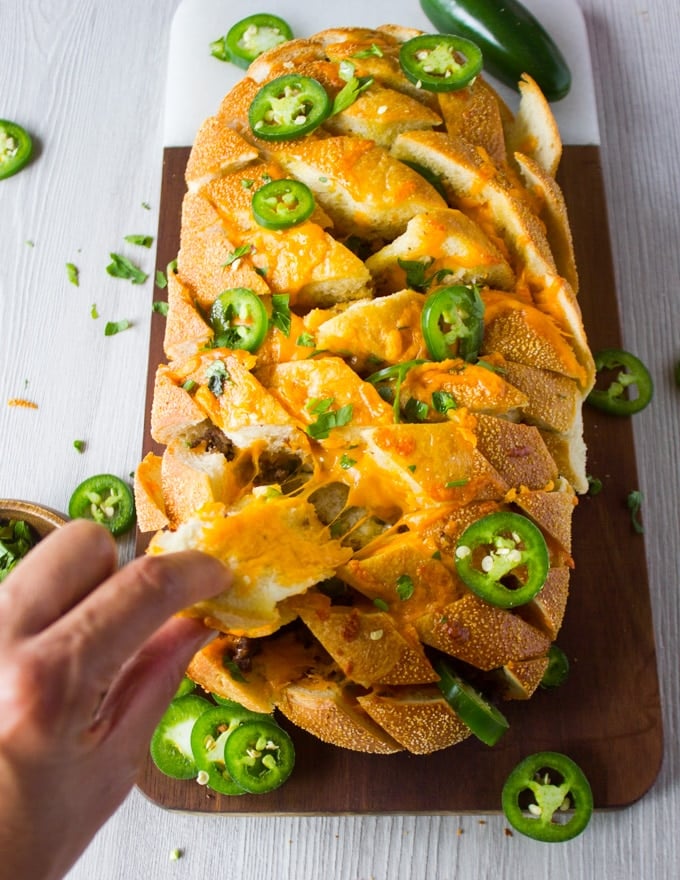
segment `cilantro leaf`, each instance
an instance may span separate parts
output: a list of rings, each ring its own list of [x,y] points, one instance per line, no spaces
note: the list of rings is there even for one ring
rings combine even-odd
[[[107,322],[104,332],[105,336],[113,336],[130,328],[132,324],[129,320],[125,319],[115,322]]]
[[[119,278],[130,281],[134,284],[141,284],[145,282],[148,276],[142,270],[126,257],[116,253],[110,253],[111,262],[106,268],[107,273],[113,277]]]
[[[353,413],[353,404],[347,404],[336,410],[331,409],[335,398],[325,398],[311,400],[307,406],[308,411],[317,416],[316,421],[308,425],[306,429],[309,436],[316,440],[327,439],[332,429],[346,425],[351,421]]]
[[[223,267],[227,267],[231,265],[242,257],[250,253],[253,245],[247,244],[239,247],[229,254],[225,262],[223,263]]]
[[[205,377],[208,381],[208,389],[217,397],[221,396],[224,391],[224,386],[227,381],[231,381],[225,362],[221,360],[215,360],[206,371]]]
[[[359,77],[354,76],[354,65],[347,61],[342,61],[339,66],[339,74],[341,78],[345,80],[345,85],[335,97],[332,105],[331,116],[343,111],[353,104],[362,92],[369,88],[373,82],[373,77]]]
[[[148,235],[135,234],[125,235],[124,240],[129,243],[147,248],[151,247],[153,243],[153,237]]]
[[[79,285],[79,271],[76,265],[67,261],[66,266],[67,277],[69,282],[78,287]]]
[[[272,294],[272,313],[269,320],[270,324],[280,330],[286,337],[290,337],[291,327],[291,313],[289,305],[290,298],[288,294]]]
[[[396,591],[401,601],[405,601],[411,598],[415,589],[413,580],[408,574],[403,574],[398,577],[396,585]]]

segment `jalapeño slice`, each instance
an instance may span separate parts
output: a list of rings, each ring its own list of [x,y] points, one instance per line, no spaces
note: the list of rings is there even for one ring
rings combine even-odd
[[[276,230],[284,229],[300,224],[309,218],[314,211],[315,203],[311,190],[302,182],[292,179],[277,179],[265,184],[255,192],[252,198],[252,208],[254,217],[257,223],[264,228]]]
[[[233,780],[247,792],[260,794],[273,790],[283,784],[289,777],[293,769],[295,758],[294,748],[290,735],[272,720],[251,720],[243,722],[226,740],[224,754],[227,768]]]
[[[483,64],[482,52],[476,44],[468,39],[450,34],[425,34],[412,38],[401,45],[399,57],[402,69],[409,80],[420,88],[430,91],[441,92],[458,90],[470,84],[481,71]]]
[[[460,537],[455,552],[455,563],[458,574],[467,586],[478,596],[493,605],[507,609],[526,604],[539,592],[545,582],[549,569],[549,552],[542,532],[526,516],[506,511],[500,511],[481,518],[466,528]]]
[[[586,399],[589,404],[610,414],[622,416],[631,415],[640,411],[648,405],[653,395],[653,381],[647,368],[641,360],[629,352],[617,349],[605,349],[594,355],[595,365],[598,374],[605,370],[620,370],[607,389],[594,388]],[[627,388],[637,388],[636,397],[629,396]]]
[[[209,322],[215,333],[214,346],[242,350],[254,352],[262,345],[268,331],[268,315],[260,297],[248,288],[234,288],[223,291],[212,305],[209,315]]]
[[[538,841],[549,842],[560,842],[572,839],[585,829],[593,813],[593,798],[590,785],[584,773],[572,759],[561,753],[546,751],[530,755],[518,764],[508,777],[502,791],[502,808],[509,823],[519,832]]]
[[[0,119],[0,180],[9,177],[22,169],[29,162],[32,152],[32,139],[26,130],[15,122]]]
[[[190,779],[196,777],[198,770],[191,746],[191,734],[195,723],[202,714],[212,706],[210,702],[194,693],[173,698],[155,730],[150,743],[150,754],[155,764],[164,774],[177,779]]]
[[[306,135],[321,125],[331,112],[332,104],[329,96],[321,83],[313,78],[296,74],[286,74],[266,83],[255,96],[249,109],[249,124],[254,134],[261,139],[273,141],[293,139]]]
[[[266,13],[258,13],[246,17],[232,26],[225,36],[210,44],[211,54],[221,60],[230,61],[246,70],[252,62],[264,52],[293,38],[293,33],[288,23],[283,19],[275,15]]]
[[[433,665],[440,678],[437,684],[444,697],[454,711],[469,728],[476,737],[489,746],[494,746],[509,727],[508,721],[500,711],[475,689],[456,674],[443,659],[438,658]]]
[[[102,474],[88,477],[76,487],[69,501],[68,514],[73,519],[79,518],[90,519],[103,525],[115,536],[123,534],[131,528],[135,520],[134,496],[128,484],[116,476],[109,474]]]
[[[467,361],[472,361],[477,357],[483,336],[484,304],[475,286],[454,285],[438,289],[429,295],[425,301],[421,316],[421,327],[428,350],[433,359],[442,360],[453,357],[459,357]]]
[[[243,722],[252,718],[252,714],[237,704],[229,705],[217,705],[207,709],[195,723],[191,732],[191,748],[198,771],[206,774],[206,783],[208,787],[218,792],[229,795],[239,795],[244,793],[243,787],[236,783],[230,774],[225,761],[225,746],[229,738]]]

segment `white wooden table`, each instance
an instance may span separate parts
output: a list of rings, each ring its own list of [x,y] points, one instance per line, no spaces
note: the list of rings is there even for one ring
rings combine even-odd
[[[649,364],[656,383],[655,401],[635,422],[666,735],[665,761],[656,785],[640,802],[622,811],[596,814],[586,833],[571,843],[551,847],[506,834],[501,816],[249,817],[194,816],[164,812],[134,791],[68,875],[72,880],[213,877],[369,880],[476,878],[637,878],[668,880],[680,871],[680,744],[678,735],[680,596],[680,389],[674,385],[673,368],[680,355],[680,169],[680,116],[676,98],[680,76],[680,6],[673,0],[580,0],[587,20],[595,74],[604,167],[625,344]],[[129,475],[140,458],[152,285],[134,286],[111,278],[104,272],[112,250],[136,257],[151,272],[154,254],[133,249],[122,240],[128,233],[157,233],[166,65],[170,24],[178,1],[2,0],[0,7],[0,116],[20,122],[37,135],[39,156],[26,172],[0,184],[0,496],[31,499],[63,510],[74,485],[87,475],[103,471]],[[104,322],[127,318],[134,327],[116,337],[104,338]],[[80,267],[80,286],[68,282],[66,261]],[[38,409],[6,406],[11,397],[32,400]],[[72,445],[77,438],[87,443],[82,455]],[[125,558],[133,551],[129,541],[120,547]],[[184,853],[178,862],[169,859],[176,847]],[[261,7],[243,2],[244,15]]]

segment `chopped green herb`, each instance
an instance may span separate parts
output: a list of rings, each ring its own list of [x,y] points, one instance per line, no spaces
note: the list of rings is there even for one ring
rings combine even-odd
[[[226,656],[223,659],[223,667],[227,670],[234,681],[241,682],[245,682],[247,681],[237,663],[232,659]]]
[[[154,301],[152,305],[152,311],[160,314],[163,316],[167,316],[169,308],[167,301]]]
[[[286,337],[290,337],[291,327],[291,313],[289,304],[290,298],[288,294],[272,294],[272,312],[269,321],[270,325],[275,327],[281,331]]]
[[[83,453],[86,447],[85,441],[81,440],[74,440],[73,442],[73,446],[79,453]]]
[[[396,591],[401,601],[405,601],[411,598],[414,592],[414,583],[412,578],[408,574],[403,574],[398,577],[396,585]]]
[[[588,486],[588,490],[587,494],[593,497],[599,495],[603,488],[603,482],[598,478],[590,476],[587,476]]]
[[[453,396],[450,392],[442,391],[435,391],[432,395],[432,403],[434,410],[441,414],[445,414],[457,408],[457,404]]]
[[[412,473],[414,473],[416,471],[417,467],[417,465],[413,464],[407,466],[407,470],[408,470]]]
[[[328,438],[331,429],[347,425],[351,420],[353,412],[353,404],[346,404],[335,411],[331,409],[335,398],[313,399],[307,406],[309,412],[318,416],[317,420],[306,427],[309,436],[317,440]]]
[[[464,479],[449,481],[445,484],[445,488],[449,489],[450,488],[459,488],[465,486],[469,483],[469,478],[462,478]]]
[[[79,286],[79,271],[76,265],[67,261],[66,266],[66,270],[68,281],[75,286]]]
[[[145,201],[141,203],[142,208],[146,210],[150,210],[151,209],[151,205],[147,202]]]
[[[354,54],[352,57],[360,59],[364,58],[368,58],[373,56],[378,57],[383,57],[384,53],[374,42],[369,49],[362,50]]]
[[[157,288],[162,289],[168,288],[167,287],[168,282],[165,273],[160,270],[157,270],[155,276],[155,284]]]
[[[429,406],[425,403],[414,398],[409,398],[404,408],[404,416],[408,422],[422,422],[426,421],[429,413]]]
[[[251,252],[253,245],[247,244],[237,248],[227,256],[227,260],[223,263],[223,267],[228,267],[241,258]]]
[[[176,849],[171,850],[169,857],[170,861],[176,861],[180,859],[183,855],[183,851],[178,848],[174,848]]]
[[[312,334],[308,333],[303,333],[298,337],[296,341],[296,345],[304,347],[308,347],[313,348],[315,345],[315,340]]]
[[[638,534],[644,534],[644,529],[640,519],[640,515],[643,498],[642,493],[638,490],[632,490],[627,497],[627,506],[631,515],[631,521],[634,531]]]
[[[230,381],[230,377],[224,361],[220,360],[215,360],[206,371],[205,376],[208,381],[208,388],[217,398],[223,394],[225,382]]]
[[[0,582],[3,581],[35,544],[37,540],[29,525],[24,520],[8,520],[0,523]]]
[[[241,184],[244,189],[248,189],[248,190],[252,188],[254,184],[254,180],[250,179],[241,179]]]
[[[105,336],[113,336],[130,328],[132,324],[129,320],[125,319],[115,322],[107,322],[104,332]]]
[[[369,88],[373,82],[373,77],[364,77],[358,78],[354,76],[355,67],[351,62],[345,61],[341,61],[339,67],[339,74],[346,84],[335,97],[332,108],[331,115],[334,115],[343,111],[353,104],[362,92]]]
[[[268,267],[261,267],[255,266],[255,270],[257,274],[261,277],[266,277],[268,271]]]
[[[26,242],[25,242],[28,247],[32,248],[36,245],[35,244],[33,240],[26,240]]]
[[[124,240],[129,243],[147,248],[151,247],[153,243],[153,237],[149,235],[135,234],[125,235]]]
[[[111,262],[106,268],[107,273],[113,277],[131,281],[134,284],[141,284],[145,282],[148,276],[141,269],[131,262],[128,258],[116,253],[110,253]]]
[[[387,612],[389,610],[389,606],[387,602],[380,598],[375,598],[373,601],[374,606],[378,608],[379,610]]]
[[[441,558],[441,553],[439,550],[435,550],[437,551],[434,551],[431,558],[436,560],[440,560]]]
[[[324,183],[324,184],[328,182],[328,177],[326,176],[321,176],[317,179],[319,179],[319,182]]]
[[[93,319],[98,319],[99,317],[99,313],[96,304],[93,303],[91,307],[90,314]]]
[[[410,260],[398,259],[398,265],[406,273],[406,282],[408,287],[419,292],[423,292],[427,287],[429,283],[426,272],[435,260],[431,257],[426,257],[420,260]]]
[[[183,383],[182,388],[189,393],[191,393],[197,389],[198,385],[194,380],[188,379]]]
[[[349,469],[356,464],[356,460],[351,457],[345,453],[341,456],[340,463],[340,467],[344,469]]]

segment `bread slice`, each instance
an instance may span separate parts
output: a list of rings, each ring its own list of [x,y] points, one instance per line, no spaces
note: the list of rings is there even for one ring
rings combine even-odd
[[[189,616],[210,620],[213,624],[233,634],[254,637],[272,633],[294,616],[279,607],[284,600],[304,592],[316,583],[332,576],[337,568],[349,559],[351,552],[329,537],[327,530],[318,519],[312,505],[303,498],[264,495],[252,497],[241,507],[229,513],[221,503],[207,504],[182,523],[174,532],[158,532],[149,544],[149,552],[153,554],[195,548],[221,559],[232,570],[233,582],[231,588],[212,599],[200,602],[183,612]]]
[[[510,289],[514,286],[515,278],[511,267],[497,246],[489,240],[482,230],[459,210],[444,207],[417,214],[409,220],[405,232],[368,258],[366,264],[375,280],[377,292],[384,294],[401,290],[407,286],[408,275],[400,261],[423,263],[423,275],[429,278],[447,272],[441,283],[487,285],[499,289]]]
[[[471,735],[471,730],[454,712],[436,687],[421,686],[402,688],[379,688],[366,695],[358,697],[359,705],[398,742],[411,753],[420,755],[429,754],[459,743]]]
[[[436,681],[438,677],[425,655],[416,634],[408,629],[398,629],[393,618],[375,607],[332,605],[328,598],[318,593],[306,595],[294,605],[304,623],[335,661],[347,677],[365,687],[375,684],[398,685]]]
[[[374,754],[392,754],[403,750],[402,746],[374,721],[358,702],[351,685],[333,679],[326,674],[310,673],[304,678],[285,687],[277,698],[277,708],[294,724],[311,733],[319,739],[347,749]]]
[[[446,207],[445,202],[436,190],[416,171],[391,156],[387,150],[370,140],[358,137],[339,136],[308,141],[291,142],[273,151],[273,155],[286,168],[287,172],[303,182],[313,191],[318,202],[333,220],[334,229],[339,236],[353,235],[366,239],[391,239],[402,233],[413,215],[424,211]]]
[[[518,614],[491,605],[475,595],[469,593],[446,605],[436,606],[414,622],[421,640],[428,645],[482,670],[491,670],[505,665],[512,661],[521,661],[545,655],[550,645],[550,639],[542,632],[521,618]]]

